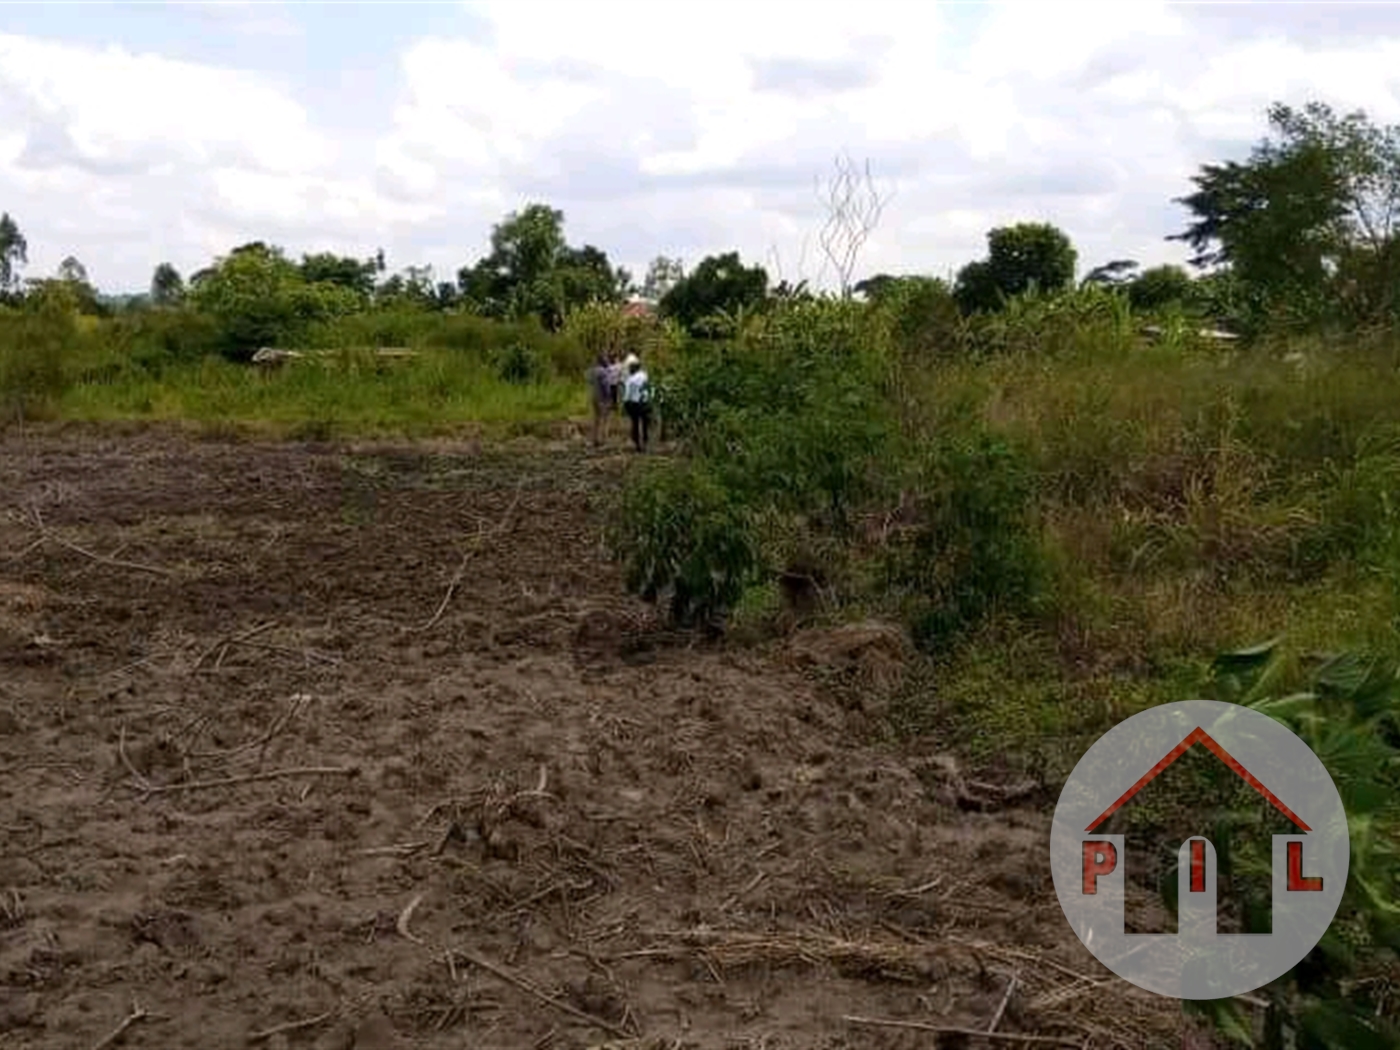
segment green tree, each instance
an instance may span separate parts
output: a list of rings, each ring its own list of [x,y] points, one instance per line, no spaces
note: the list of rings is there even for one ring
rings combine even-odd
[[[664,317],[672,318],[693,334],[699,331],[701,323],[721,313],[727,314],[760,308],[767,296],[769,277],[762,266],[745,267],[736,251],[703,259],[691,274],[674,285],[659,303],[659,310]]]
[[[257,242],[236,249],[192,280],[189,298],[196,309],[213,317],[220,326],[223,354],[237,360],[249,358],[259,347],[301,343],[310,324],[351,313],[362,305],[356,292],[330,282],[306,283],[298,266],[286,258],[281,249]]]
[[[1090,270],[1081,282],[1081,286],[1098,285],[1113,287],[1133,282],[1139,264],[1133,259],[1116,259]]]
[[[1152,310],[1176,303],[1185,303],[1191,300],[1195,289],[1193,280],[1187,271],[1178,266],[1167,264],[1144,270],[1127,283],[1129,301],[1136,310]]]
[[[1007,227],[998,227],[988,233],[988,258],[967,265],[959,272],[954,289],[955,298],[965,313],[996,311],[1004,299],[1019,295],[1034,287],[1042,291],[1055,291],[1069,286],[1073,280],[1077,254],[1068,236],[1056,227],[1045,223],[1022,223]]]
[[[180,302],[184,295],[184,282],[179,272],[171,263],[163,262],[156,267],[153,273],[150,289],[151,302],[157,306],[171,306]]]
[[[13,218],[7,213],[0,213],[0,292],[12,292],[19,283],[19,271],[27,261],[27,242]]]
[[[58,279],[72,283],[79,283],[84,284],[88,283],[88,274],[82,263],[75,257],[70,255],[61,262],[57,270]]]
[[[530,204],[518,213],[512,213],[492,230],[492,252],[475,264],[458,272],[458,287],[465,306],[485,316],[518,318],[533,315],[551,329],[558,329],[571,309],[592,301],[617,302],[622,298],[632,281],[625,270],[614,268],[603,251],[589,244],[577,249],[569,247],[563,234],[564,213],[542,204]]]
[[[308,283],[329,283],[348,289],[367,300],[374,291],[376,275],[380,272],[380,258],[363,261],[350,257],[339,256],[328,252],[304,255],[300,264],[301,277]]]
[[[1324,320],[1343,304],[1355,319],[1393,314],[1397,305],[1396,286],[1400,273],[1400,254],[1396,248],[1400,208],[1400,126],[1377,127],[1360,110],[1341,117],[1325,104],[1311,103],[1299,109],[1276,103],[1268,113],[1271,135],[1258,144],[1246,160],[1204,165],[1192,179],[1197,191],[1178,200],[1193,216],[1185,231],[1168,238],[1189,244],[1196,253],[1190,262],[1199,268],[1229,267],[1266,309],[1275,313],[1284,308],[1307,323]]]
[[[431,266],[409,266],[401,273],[392,275],[375,289],[375,303],[382,309],[402,309],[433,310],[439,308],[440,301],[439,290],[434,281]]]
[[[563,230],[564,215],[560,210],[532,203],[519,212],[510,213],[505,220],[494,227],[491,236],[491,252],[472,267],[463,269],[459,274],[459,287],[473,309],[484,315],[502,317],[536,313],[557,305],[552,279],[566,248]]]

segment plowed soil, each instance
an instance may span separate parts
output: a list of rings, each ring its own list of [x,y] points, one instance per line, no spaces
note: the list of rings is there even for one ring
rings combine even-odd
[[[626,1047],[766,1048],[1018,1046],[1014,1032],[1082,1047],[1181,1045],[1177,1010],[1107,974],[1068,931],[1047,874],[1047,800],[969,808],[937,741],[890,742],[877,709],[822,686],[820,635],[753,648],[666,632],[626,592],[602,545],[603,507],[632,457],[584,452],[577,443],[381,447],[206,441],[161,431],[48,430],[0,436],[0,1039],[3,1047],[294,1048]],[[866,1023],[870,1019],[996,1033],[993,1038]]]

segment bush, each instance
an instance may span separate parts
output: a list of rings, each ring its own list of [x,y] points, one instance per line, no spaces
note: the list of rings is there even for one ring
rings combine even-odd
[[[1046,564],[1042,553],[1036,510],[1034,477],[1028,459],[1004,440],[974,426],[944,433],[917,472],[913,527],[887,555],[887,580],[896,593],[902,593],[915,640],[928,650],[950,641],[994,612],[1017,614],[1030,612],[1045,580]]]
[[[674,521],[721,520],[747,537],[736,580],[759,582],[794,544],[793,537],[813,538],[825,533],[848,540],[856,509],[881,491],[888,464],[884,454],[894,434],[892,411],[883,380],[886,361],[882,330],[862,304],[813,301],[786,305],[751,323],[732,341],[688,343],[660,394],[669,432],[682,438],[682,459],[673,468],[679,481],[663,484],[650,473],[629,484],[621,515],[641,515],[629,525],[633,537],[646,535],[663,548],[678,542]],[[706,615],[721,615],[740,593],[727,591],[721,600],[701,581],[711,572],[727,579],[725,565],[697,552],[693,579],[681,579],[676,588],[684,612],[697,588],[704,590]],[[647,571],[630,577],[639,593],[658,594],[658,582]],[[686,478],[703,487],[706,503],[698,504]],[[671,562],[657,561],[669,573],[681,572]],[[631,483],[643,487],[634,499]],[[713,551],[726,549],[716,540]]]
[[[538,382],[543,378],[546,371],[546,364],[540,353],[522,342],[514,342],[500,349],[492,356],[497,376],[503,381],[514,384],[525,384]]]
[[[610,532],[611,546],[624,556],[627,587],[651,603],[668,596],[672,620],[682,626],[719,623],[761,573],[762,564],[753,516],[742,500],[724,486],[704,462],[690,462],[676,467],[656,466],[629,482]]]
[[[69,363],[79,340],[76,316],[55,303],[46,303],[18,311],[5,309],[0,315],[0,407],[6,420],[20,420],[45,414],[70,385]]]

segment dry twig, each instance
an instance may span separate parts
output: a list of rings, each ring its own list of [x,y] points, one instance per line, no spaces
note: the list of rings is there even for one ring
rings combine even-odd
[[[319,1025],[334,1016],[335,1011],[328,1011],[320,1015],[301,1020],[284,1023],[249,1035],[248,1042],[253,1043],[264,1041],[270,1039],[275,1035],[301,1030]]]
[[[629,1038],[631,1033],[619,1026],[575,1007],[543,991],[524,979],[485,958],[464,949],[458,949],[457,953],[468,961],[560,1011],[621,1038]]]
[[[148,1012],[133,1001],[132,1011],[120,1022],[119,1025],[94,1045],[91,1050],[104,1050],[117,1044],[132,1025],[149,1018]]]
[[[523,489],[523,482],[517,489],[516,495],[498,523],[491,529],[480,529],[464,553],[449,583],[447,590],[433,615],[422,625],[406,629],[415,632],[425,632],[435,626],[444,614],[462,579],[472,556],[480,550],[487,538],[502,534],[509,528],[516,507],[520,500]]]
[[[357,767],[299,767],[248,774],[203,781],[193,781],[171,784],[149,786],[143,790],[143,796],[204,789],[303,776],[328,776],[332,775],[355,776],[360,772]]]
[[[1004,994],[988,1028],[988,1033],[994,1033],[1002,1018],[1012,995],[1018,983],[1019,975],[1013,974],[1008,981]]]
[[[192,672],[198,669],[208,657],[222,650],[233,644],[246,641],[276,626],[278,621],[268,621],[238,634],[224,637],[205,650],[196,660],[191,669]]]
[[[409,925],[413,913],[423,900],[423,894],[419,893],[413,897],[397,918],[396,929],[399,934],[407,940],[419,944],[423,944],[423,940],[411,932]]]
[[[40,534],[46,540],[50,540],[67,549],[99,563],[111,566],[149,573],[169,578],[175,575],[167,569],[118,559],[96,553],[63,538],[52,532],[44,523],[37,507],[33,507],[32,511],[34,523]]]

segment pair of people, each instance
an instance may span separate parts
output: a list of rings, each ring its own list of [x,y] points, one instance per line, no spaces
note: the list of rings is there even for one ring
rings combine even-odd
[[[631,424],[631,438],[635,449],[639,452],[645,451],[649,443],[651,411],[651,393],[649,377],[639,358],[631,353],[620,363],[609,359],[608,355],[601,353],[590,371],[589,378],[593,407],[593,443],[595,447],[600,445],[605,422],[616,408],[620,399]]]

